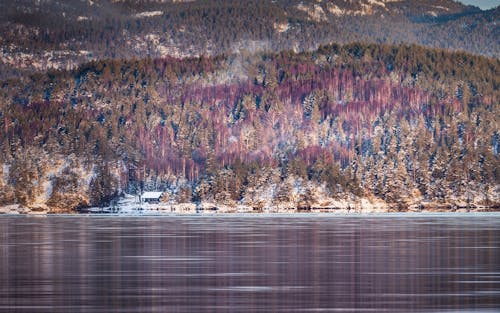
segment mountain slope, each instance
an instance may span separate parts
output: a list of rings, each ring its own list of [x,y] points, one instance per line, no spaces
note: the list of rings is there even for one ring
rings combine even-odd
[[[379,199],[400,210],[423,201],[460,206],[475,204],[494,206],[500,204],[500,107],[500,61],[464,53],[454,53],[417,46],[398,46],[351,44],[346,46],[330,45],[308,53],[248,54],[182,59],[166,58],[123,61],[113,60],[89,63],[73,71],[51,72],[3,82],[1,90],[0,133],[2,168],[0,198],[3,204],[18,203],[31,207],[46,206],[66,209],[107,203],[116,195],[125,191],[133,193],[148,189],[168,189],[171,202],[208,201],[233,205],[238,203],[256,207],[279,205],[294,207],[334,206],[336,199],[354,202],[367,198]]]
[[[500,52],[498,10],[483,11],[449,0],[429,1],[336,0],[272,1],[258,0],[246,1],[234,0],[160,1],[86,1],[80,0],[58,1],[53,0],[27,1],[13,1],[1,0],[0,5],[0,36],[2,77],[8,77],[26,70],[42,70],[50,68],[69,68],[86,61],[106,58],[161,57],[168,56],[181,57],[230,53],[243,49],[266,51],[293,50],[297,52],[313,50],[325,43],[371,42],[376,43],[416,43],[435,47],[466,50],[474,53],[498,57]]]

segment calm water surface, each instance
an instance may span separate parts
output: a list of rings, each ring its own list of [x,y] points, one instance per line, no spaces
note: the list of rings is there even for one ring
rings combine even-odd
[[[339,217],[310,215],[288,216],[237,216],[87,217],[83,216],[65,217],[0,217],[0,312],[500,312],[500,215],[496,214],[470,215],[409,216],[401,215]]]

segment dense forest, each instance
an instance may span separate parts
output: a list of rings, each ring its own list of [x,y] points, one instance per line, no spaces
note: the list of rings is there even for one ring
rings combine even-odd
[[[343,45],[331,44],[309,52],[251,53],[223,54],[219,56],[178,59],[173,57],[94,61],[69,71],[56,71],[3,80],[0,91],[0,204],[18,203],[28,207],[46,206],[61,210],[106,204],[122,193],[136,194],[146,190],[167,190],[167,201],[175,203],[208,201],[231,205],[243,203],[256,207],[283,204],[308,208],[319,205],[325,199],[351,199],[374,198],[386,201],[393,209],[404,210],[416,202],[497,206],[500,202],[500,60],[491,58],[412,45],[351,44]]]
[[[276,52],[287,50],[299,52],[316,50],[321,44],[359,42],[393,44],[417,44],[446,49],[461,50],[493,57],[500,57],[499,24],[500,8],[484,11],[449,0],[413,0],[403,1],[377,0],[330,0],[326,1],[304,0],[215,0],[177,1],[126,1],[98,0],[93,1],[71,0],[62,1],[50,0],[19,0],[14,3],[9,0],[0,0],[0,75],[0,79],[24,75],[25,71],[37,70],[42,71],[53,68],[68,69],[92,60],[175,56],[176,57],[213,56],[232,53],[240,50]]]

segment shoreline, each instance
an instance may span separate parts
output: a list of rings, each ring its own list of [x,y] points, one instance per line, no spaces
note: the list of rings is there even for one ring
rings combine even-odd
[[[237,214],[259,215],[274,214],[297,214],[301,215],[314,214],[348,215],[363,214],[417,213],[467,213],[500,212],[500,204],[494,202],[488,205],[458,201],[434,202],[416,198],[403,203],[388,203],[378,198],[372,197],[364,197],[355,199],[343,198],[326,198],[309,203],[260,201],[243,203],[239,202],[227,202],[223,203],[212,201],[188,202],[141,202],[135,195],[125,194],[110,205],[101,207],[83,207],[78,209],[60,208],[52,208],[44,204],[38,204],[31,207],[26,207],[19,204],[15,204],[0,206],[0,215],[7,214],[14,215],[18,214],[25,215],[51,215],[56,214],[79,215],[96,215],[111,214],[136,216],[137,215],[198,215]]]
[[[11,217],[27,218],[34,217],[39,218],[62,217],[79,217],[86,218],[90,217],[109,218],[151,218],[155,217],[162,218],[193,217],[199,217],[214,218],[219,217],[224,218],[228,217],[263,218],[290,217],[304,218],[313,217],[334,217],[345,218],[350,217],[354,218],[363,217],[443,217],[448,217],[487,216],[500,216],[500,210],[495,211],[481,211],[459,212],[430,211],[414,212],[388,212],[366,213],[361,212],[341,213],[316,212],[308,213],[295,212],[285,213],[268,212],[266,213],[213,213],[209,214],[205,213],[173,213],[145,212],[132,214],[130,213],[58,213],[42,214],[0,213],[0,219]]]
[[[334,208],[330,207],[305,209],[280,207],[260,208],[255,208],[244,206],[226,206],[222,205],[205,207],[201,208],[193,203],[184,203],[186,204],[154,205],[150,205],[139,207],[105,207],[101,208],[95,207],[87,208],[79,210],[51,210],[47,208],[28,208],[17,205],[0,206],[0,217],[3,215],[44,216],[57,215],[80,216],[171,216],[208,215],[241,215],[256,216],[260,215],[264,216],[269,215],[315,215],[319,214],[324,215],[340,216],[373,215],[384,215],[399,214],[403,215],[448,214],[461,214],[468,213],[472,214],[481,213],[500,213],[500,207],[496,206],[485,206],[455,207],[448,205],[443,205],[439,207],[424,208],[417,210],[407,207],[406,210],[399,210],[392,208]]]

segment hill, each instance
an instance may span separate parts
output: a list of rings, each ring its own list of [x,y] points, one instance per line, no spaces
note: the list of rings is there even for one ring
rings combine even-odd
[[[499,121],[500,60],[470,54],[403,45],[351,44],[323,46],[312,52],[250,53],[182,59],[171,58],[95,61],[70,71],[56,71],[3,81],[1,90],[0,125],[1,161],[0,199],[3,204],[18,203],[30,207],[48,207],[66,209],[105,204],[122,192],[135,193],[145,190],[166,189],[171,203],[208,201],[230,205],[243,204],[253,207],[288,206],[307,208],[334,205],[338,199],[352,203],[366,199],[382,201],[395,209],[405,210],[421,202],[453,206],[478,205],[494,206],[500,204]]]
[[[215,56],[223,53],[230,54],[240,50],[276,52],[287,50],[298,52],[313,51],[323,44],[356,42],[394,44],[419,44],[431,47],[465,51],[498,58],[500,50],[499,8],[487,11],[448,0],[431,1],[411,0],[402,1],[362,0],[351,1],[341,0],[294,0],[290,1],[244,0],[148,1],[69,0],[65,1],[47,0],[32,1],[25,0],[15,1],[1,0],[0,5],[0,52],[0,78],[14,77],[28,72],[52,69],[69,69],[88,61],[104,59],[156,58],[170,56],[174,57]]]

